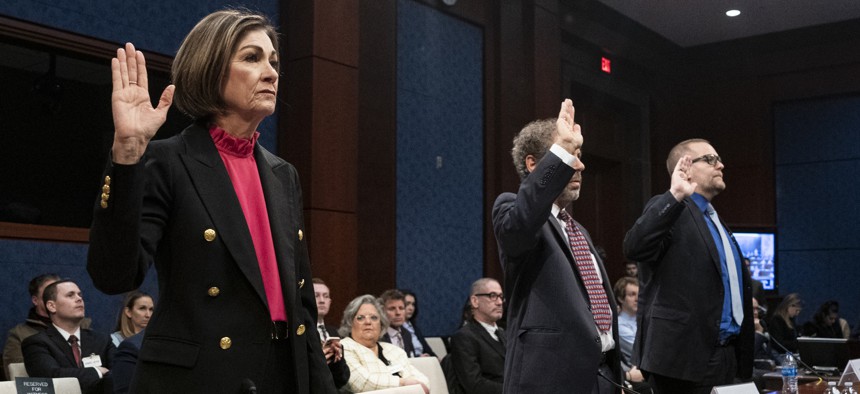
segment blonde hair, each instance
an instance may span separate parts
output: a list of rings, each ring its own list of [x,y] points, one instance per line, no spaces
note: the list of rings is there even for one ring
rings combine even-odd
[[[224,79],[229,69],[230,61],[240,41],[249,31],[262,30],[271,40],[274,48],[278,48],[278,35],[266,16],[241,9],[229,9],[212,13],[203,18],[184,39],[172,64],[172,80],[176,88],[174,101],[178,109],[195,119],[206,119],[227,109],[222,94]]]

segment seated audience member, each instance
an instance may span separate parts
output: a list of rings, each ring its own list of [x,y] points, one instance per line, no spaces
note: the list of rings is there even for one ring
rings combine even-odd
[[[143,341],[144,331],[140,331],[122,341],[118,347],[108,379],[111,379],[114,394],[123,394],[128,393],[137,363],[139,352]]]
[[[4,371],[8,371],[9,364],[14,363],[20,363],[24,361],[21,349],[21,343],[28,337],[45,330],[51,323],[42,300],[43,289],[61,278],[56,274],[42,274],[30,280],[28,289],[31,299],[32,306],[30,309],[26,321],[10,329],[3,353],[3,363]]]
[[[402,327],[407,330],[412,338],[413,354],[416,357],[426,357],[430,356],[437,357],[427,342],[423,334],[416,324],[418,312],[418,302],[416,294],[410,290],[403,289],[400,291],[404,294],[405,314],[405,320]]]
[[[382,293],[379,299],[380,304],[383,306],[389,325],[380,341],[391,343],[404,350],[410,358],[415,356],[415,351],[410,332],[402,327],[405,322],[405,297],[403,293],[396,289],[391,289]]]
[[[634,278],[638,278],[638,263],[634,262],[627,261],[625,264],[625,276]]]
[[[636,365],[632,365],[631,358],[634,343],[637,331],[637,323],[636,318],[638,307],[638,297],[639,287],[638,280],[634,277],[626,276],[621,278],[616,282],[613,290],[619,307],[618,322],[619,347],[621,356],[621,366],[624,373],[624,379],[629,386],[634,390],[641,393],[651,392],[651,387],[647,384],[641,372]]]
[[[787,295],[777,307],[770,319],[768,323],[769,333],[771,340],[775,342],[774,350],[780,353],[785,353],[787,350],[791,352],[797,352],[798,343],[797,341],[798,333],[795,322],[795,319],[802,309],[802,302],[798,293],[792,293]]]
[[[404,386],[420,384],[425,393],[429,393],[429,379],[414,367],[410,363],[404,350],[394,345],[379,341],[389,324],[388,319],[380,303],[371,295],[363,295],[352,300],[346,308],[339,331],[345,359],[350,371],[349,380],[344,390],[354,393]]]
[[[118,347],[123,340],[132,336],[145,329],[148,324],[154,310],[154,305],[152,297],[142,292],[137,291],[128,293],[124,298],[123,305],[118,317],[115,331],[111,336],[114,346]]]
[[[24,340],[23,347],[25,366],[29,376],[46,378],[73,377],[78,379],[83,393],[100,393],[104,391],[102,378],[109,372],[116,349],[108,335],[81,328],[80,324],[85,314],[84,302],[79,287],[70,280],[60,280],[46,287],[42,296],[52,324],[45,330]]]
[[[804,324],[801,331],[802,335],[807,336],[825,338],[844,338],[841,326],[839,320],[839,305],[837,301],[831,300],[823,303],[814,315],[812,320]]]
[[[774,366],[778,363],[777,355],[771,348],[765,322],[761,318],[763,311],[756,298],[751,298],[755,333],[753,356],[755,360],[753,374],[753,380],[760,391],[766,389],[766,383],[763,375],[772,371]],[[759,363],[763,360],[773,361],[772,365]]]
[[[314,291],[318,314],[317,330],[320,338],[323,352],[330,371],[332,375],[336,388],[340,388],[344,386],[349,379],[350,374],[349,369],[343,357],[343,353],[338,336],[336,327],[325,324],[324,319],[330,310],[331,304],[330,290],[323,280],[319,278],[313,278]]]
[[[451,352],[446,361],[451,363],[449,372],[455,375],[449,378],[449,390],[453,394],[502,394],[505,354],[505,333],[496,323],[502,317],[504,297],[500,283],[493,278],[480,278],[472,284],[469,298],[470,314],[466,324],[451,337]]]

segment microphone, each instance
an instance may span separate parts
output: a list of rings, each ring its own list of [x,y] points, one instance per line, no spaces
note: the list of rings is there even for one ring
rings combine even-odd
[[[244,393],[253,394],[257,394],[257,389],[254,382],[250,379],[249,378],[245,378],[242,382],[242,392]]]
[[[817,372],[807,364],[798,357],[794,360],[804,368],[817,377],[822,381],[827,379],[822,375]],[[769,333],[766,332],[762,334],[769,340],[767,341],[775,343],[780,349],[782,349],[785,353],[789,353],[793,355],[795,353],[789,350],[778,341],[775,338],[771,337]]]

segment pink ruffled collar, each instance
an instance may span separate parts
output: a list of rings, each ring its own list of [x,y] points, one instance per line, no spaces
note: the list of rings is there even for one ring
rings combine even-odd
[[[260,134],[259,132],[255,131],[252,137],[248,139],[244,138],[237,138],[228,134],[227,132],[216,125],[212,125],[209,130],[209,133],[218,151],[239,157],[247,157],[253,154],[255,144]]]

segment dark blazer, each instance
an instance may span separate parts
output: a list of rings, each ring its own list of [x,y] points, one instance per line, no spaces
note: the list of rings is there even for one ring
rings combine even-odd
[[[404,345],[404,350],[409,358],[415,357],[414,344],[413,346],[411,333],[406,329],[401,327],[400,329],[401,335],[403,339]],[[382,337],[380,341],[389,343],[393,343],[387,331]]]
[[[115,356],[112,369],[108,377],[114,393],[119,394],[128,393],[136,367],[145,331],[142,331],[122,341],[119,346]]]
[[[107,200],[102,196],[95,207],[87,268],[96,287],[105,293],[115,294],[137,289],[153,263],[158,273],[159,303],[146,331],[132,388],[133,392],[169,392],[187,386],[199,392],[240,392],[244,378],[257,383],[263,382],[273,329],[261,274],[248,227],[230,178],[206,127],[194,123],[177,136],[150,143],[139,164],[127,166],[109,163],[103,175]],[[335,389],[324,359],[315,325],[317,316],[304,230],[301,189],[296,168],[257,145],[254,151],[267,208],[289,326],[289,339],[297,393],[334,393]]]
[[[505,345],[494,339],[479,323],[472,321],[459,329],[451,338],[451,351],[450,356],[458,393],[469,394],[502,394],[505,358]],[[500,334],[504,336],[504,330]]]
[[[411,326],[415,332],[415,336],[416,336],[423,349],[423,354],[427,354],[433,357],[437,357],[431,346],[426,341],[425,337],[420,329],[417,325],[415,321],[410,321]],[[416,358],[422,356],[422,354],[415,354]]]
[[[640,291],[638,305],[638,327],[632,362],[642,370],[677,379],[698,382],[704,378],[708,361],[719,339],[719,326],[722,311],[724,288],[721,277],[722,268],[715,242],[707,225],[705,216],[690,197],[679,203],[668,191],[651,199],[646,206],[642,215],[626,235],[623,246],[625,255],[628,259],[639,262]],[[735,347],[738,364],[738,376],[747,379],[752,375],[754,338],[750,277],[748,269],[742,265],[744,317]],[[729,227],[722,223],[730,235]],[[740,249],[734,241],[734,247]]]
[[[22,345],[26,370],[31,377],[55,378],[66,377],[73,377],[78,379],[83,393],[100,393],[104,391],[103,382],[95,368],[82,368],[77,366],[71,347],[58,330],[52,325],[45,330],[25,339]],[[82,328],[80,334],[81,356],[85,358],[93,354],[100,356],[103,368],[111,369],[116,349],[109,336]]]
[[[493,223],[504,271],[504,287],[507,298],[507,345],[504,386],[505,394],[577,392],[589,393],[597,380],[597,370],[602,358],[601,344],[585,288],[577,268],[565,232],[551,213],[553,203],[574,174],[574,169],[564,163],[553,153],[547,152],[530,175],[522,181],[517,194],[505,193],[497,198],[493,211]],[[614,297],[607,274],[587,232],[577,223],[587,240],[600,269],[606,294],[611,304]],[[607,356],[607,361],[613,372],[615,382],[621,382],[617,345]],[[617,316],[613,312],[613,334],[617,344]]]

